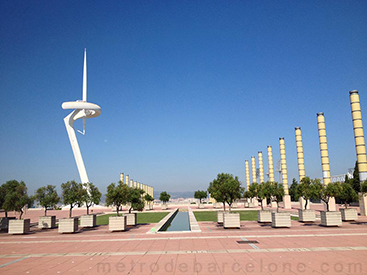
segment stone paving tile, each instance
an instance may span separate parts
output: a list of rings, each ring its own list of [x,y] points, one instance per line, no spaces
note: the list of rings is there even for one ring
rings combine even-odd
[[[175,271],[177,267],[174,265],[177,263],[177,259],[178,255],[174,254],[162,254],[164,255],[160,255],[159,259],[157,260],[155,264],[150,266],[150,270],[152,272],[149,274],[157,274],[161,275],[168,274],[174,274]],[[173,264],[175,267],[174,272],[170,271],[170,268]]]

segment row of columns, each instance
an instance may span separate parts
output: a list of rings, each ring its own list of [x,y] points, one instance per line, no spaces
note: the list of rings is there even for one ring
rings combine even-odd
[[[141,189],[147,194],[148,194],[153,197],[153,191],[154,191],[152,186],[146,185],[142,183],[135,181],[132,180],[134,179],[129,179],[129,175],[124,176],[124,173],[121,173],[120,176],[120,181],[122,184],[126,184],[130,187],[134,188]]]
[[[359,95],[357,90],[349,91],[354,133],[357,159],[360,179],[361,182],[367,180],[367,160],[363,127]],[[317,118],[319,141],[321,158],[323,181],[325,185],[329,184],[331,181],[329,158],[326,133],[325,120],[324,113],[317,113]],[[280,153],[281,159],[281,164],[282,182],[284,186],[285,195],[284,200],[284,208],[289,209],[291,206],[288,185],[287,169],[284,138],[279,138]],[[298,166],[299,178],[300,182],[305,176],[305,170],[302,137],[301,128],[296,126],[295,131],[296,143]],[[268,146],[269,179],[269,180],[274,182],[274,174],[272,150],[271,146]],[[367,216],[367,197],[362,195],[360,201],[361,215]],[[260,182],[264,182],[262,151],[258,152],[259,163]],[[253,182],[257,182],[255,161],[255,157],[251,156],[252,166],[252,178]],[[250,184],[249,167],[248,161],[246,159],[245,164],[247,188],[248,190]],[[336,211],[335,199],[330,199],[329,206],[330,211]],[[301,208],[305,202],[300,198]]]

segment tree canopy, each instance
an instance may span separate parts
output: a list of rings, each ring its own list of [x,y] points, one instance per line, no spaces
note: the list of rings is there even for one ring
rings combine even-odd
[[[331,197],[339,197],[341,192],[341,187],[339,182],[330,183],[326,185],[322,184],[321,184],[320,180],[316,179],[315,178],[315,183],[316,193],[318,194],[318,198],[322,200],[326,205],[327,207],[327,211],[329,211],[329,202]]]
[[[242,188],[237,176],[235,177],[231,174],[225,173],[217,174],[217,178],[210,182],[208,190],[212,198],[216,199],[218,202],[222,202],[224,206],[224,211],[226,202],[229,206],[229,211],[231,211],[231,207],[234,201],[241,198],[244,188]]]
[[[106,204],[109,206],[111,205],[116,207],[117,215],[118,217],[119,215],[119,210],[121,206],[128,203],[129,197],[130,187],[129,187],[125,184],[120,183],[116,185],[115,183],[111,183],[107,188],[106,200]]]
[[[27,193],[27,189],[26,185],[23,181],[19,182],[15,180],[11,180],[6,182],[6,183],[2,185],[3,191],[1,192],[4,192],[5,196],[3,196],[2,208],[4,209],[7,218],[7,212],[10,211],[15,211],[20,213],[20,219],[22,218],[24,205],[25,206],[31,203],[31,199],[28,195]]]
[[[292,183],[289,189],[289,195],[291,196],[291,200],[294,201],[298,201],[300,196],[298,193],[298,189],[297,189],[299,184],[298,183],[296,179],[294,178],[293,177]]]
[[[284,191],[284,187],[282,183],[274,182],[269,182],[270,188],[270,196],[272,199],[272,200],[276,202],[277,206],[277,213],[279,210],[279,202],[281,202],[285,193]]]
[[[84,192],[83,186],[81,183],[77,183],[73,180],[71,181],[66,182],[68,183],[62,183],[61,187],[62,189],[62,193],[63,203],[66,205],[70,205],[69,216],[70,219],[72,215],[72,209],[76,206],[80,206],[82,203],[83,192]]]
[[[144,200],[142,196],[145,192],[141,189],[134,188],[130,188],[129,191],[128,197],[128,201],[130,204],[129,212],[130,214],[132,209],[133,210],[142,211],[145,205]]]
[[[251,197],[257,198],[260,202],[262,211],[264,209],[263,200],[266,199],[270,198],[271,194],[271,186],[270,182],[263,182],[260,184],[259,184],[255,182],[251,184],[249,190]]]
[[[315,184],[318,183],[314,180],[312,180],[308,177],[304,177],[301,181],[299,185],[297,187],[297,194],[305,200],[305,204],[304,209],[307,209],[307,205],[310,199],[319,198],[318,193],[317,185]]]
[[[199,199],[200,203],[201,203],[202,199],[208,198],[207,197],[207,191],[201,190],[197,190],[199,191],[195,191],[194,196],[194,198]]]
[[[351,202],[358,201],[358,195],[349,181],[341,183],[341,191],[339,197],[341,201],[345,206],[346,209]]]
[[[168,202],[170,198],[170,195],[165,191],[164,191],[160,193],[160,200],[164,203]]]
[[[60,198],[58,195],[56,190],[56,186],[50,185],[46,185],[48,186],[41,187],[36,190],[35,195],[35,200],[37,200],[41,206],[45,209],[44,215],[46,216],[47,214],[47,209],[51,207],[56,207],[56,205],[60,202]]]
[[[99,204],[102,194],[101,193],[96,186],[92,183],[85,183],[81,185],[83,186],[83,188],[81,192],[82,192],[81,198],[81,202],[84,203],[87,209],[87,215],[89,215],[89,208],[94,205],[97,204]]]

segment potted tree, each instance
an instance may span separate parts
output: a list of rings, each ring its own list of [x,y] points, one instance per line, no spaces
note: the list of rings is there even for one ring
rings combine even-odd
[[[279,227],[291,227],[291,222],[290,213],[286,212],[279,212],[279,202],[283,201],[284,193],[284,189],[283,184],[275,182],[270,182],[270,196],[275,204],[276,202],[276,212],[272,212],[271,216],[272,218],[272,227],[276,228]]]
[[[86,206],[87,210],[87,214],[82,216],[81,217],[80,222],[80,226],[83,227],[95,227],[96,225],[96,214],[89,214],[89,208],[94,205],[99,203],[102,195],[101,193],[96,186],[92,183],[85,183],[83,184],[83,188],[81,191],[81,203],[82,203]]]
[[[338,211],[329,211],[329,204],[330,198],[335,197],[339,197],[340,195],[341,187],[339,182],[331,183],[330,183],[326,185],[321,184],[318,180],[318,182],[315,182],[315,186],[319,199],[321,199],[326,205],[326,207],[327,211],[320,211],[321,221],[321,225],[329,227],[330,226],[340,226],[342,223],[341,217],[341,213]]]
[[[152,210],[153,208],[153,204],[154,198],[149,194],[145,194],[144,198],[148,205],[147,211],[148,210]]]
[[[127,214],[123,214],[127,217],[127,225],[130,226],[135,226],[137,223],[137,214],[136,212],[132,213],[132,210],[142,211],[144,208],[144,204],[145,204],[144,200],[142,196],[145,192],[141,189],[133,188],[129,188],[128,201],[130,205],[129,209]]]
[[[35,198],[44,209],[44,216],[39,217],[38,228],[44,229],[45,228],[55,228],[56,226],[56,217],[55,215],[49,216],[47,216],[47,212],[48,208],[56,208],[56,206],[60,201],[60,199],[58,195],[56,190],[56,186],[50,185],[46,185],[48,186],[38,188],[35,193]]]
[[[16,187],[20,183],[15,180],[10,180],[12,181],[8,181],[0,186],[0,209],[4,209],[5,217],[1,217],[0,220],[0,230],[8,231],[9,220],[14,219],[16,219],[16,217],[9,217],[8,214],[9,211],[13,211],[10,209],[14,207],[9,203],[9,200],[6,204],[6,195],[14,191]]]
[[[8,189],[5,198],[3,206],[6,211],[14,211],[19,212],[19,219],[13,219],[9,220],[8,226],[8,234],[24,234],[30,232],[30,219],[22,219],[23,211],[24,207],[31,204],[31,198],[27,194],[27,187],[23,181],[19,182],[13,180],[11,184],[8,185],[13,187]]]
[[[109,229],[111,232],[118,231],[122,231],[126,230],[127,221],[127,217],[125,216],[120,216],[119,214],[119,210],[122,205],[127,204],[128,200],[129,192],[130,187],[124,184],[120,183],[116,185],[115,183],[111,183],[107,188],[106,200],[106,204],[109,206],[115,206],[116,208],[117,216],[110,216],[109,219]]]
[[[258,222],[261,223],[268,223],[272,222],[271,213],[273,212],[270,210],[264,210],[264,200],[270,198],[271,187],[270,182],[263,182],[259,184],[255,182],[250,185],[250,192],[255,199],[260,200],[261,204],[261,210],[258,211]]]
[[[201,190],[197,190],[199,191],[195,191],[194,196],[194,198],[199,199],[199,200],[198,208],[203,210],[204,206],[202,203],[202,199],[208,198],[207,197],[207,191]]]
[[[318,179],[314,180],[312,180],[308,177],[304,177],[297,186],[296,192],[302,200],[303,202],[304,200],[303,208],[298,210],[299,217],[299,221],[302,222],[315,222],[316,218],[315,214],[315,210],[309,209],[308,205],[310,200],[310,199],[315,198],[317,197],[316,190],[314,182],[319,181]]]
[[[357,193],[349,182],[350,181],[346,181],[342,183],[341,184],[341,190],[339,198],[344,205],[345,206],[344,210],[343,208],[339,209],[340,213],[341,211],[342,221],[353,221],[357,220],[357,210],[353,208],[348,208],[348,207],[351,202],[358,201],[358,195]]]
[[[83,185],[81,183],[77,183],[73,180],[66,183],[62,183],[61,187],[62,189],[62,193],[63,203],[70,206],[69,211],[69,218],[59,219],[59,223],[58,232],[61,233],[73,233],[78,231],[78,217],[72,217],[72,210],[73,208],[82,204]]]
[[[217,219],[218,223],[223,222],[223,228],[240,228],[240,213],[231,213],[231,208],[233,203],[242,196],[243,190],[237,176],[235,178],[232,174],[222,173],[217,175],[217,178],[212,181],[209,186],[208,190],[211,196],[218,201],[223,202],[224,212],[217,212]],[[225,210],[225,206],[226,202],[228,204],[229,210],[227,213]]]
[[[161,205],[161,209],[163,210],[166,210],[168,208],[166,203],[169,201],[170,197],[170,195],[165,191],[164,191],[160,193],[160,200],[164,203]]]

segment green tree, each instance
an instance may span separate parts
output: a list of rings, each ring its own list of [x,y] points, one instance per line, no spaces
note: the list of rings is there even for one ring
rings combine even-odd
[[[107,206],[111,206],[111,205],[116,207],[117,215],[118,217],[119,215],[119,210],[121,206],[128,203],[130,188],[125,184],[120,183],[116,185],[115,183],[111,183],[107,188],[106,201]]]
[[[27,188],[24,182],[23,181],[19,182],[15,180],[10,180],[12,181],[8,181],[3,185],[6,193],[4,199],[3,206],[7,218],[7,212],[10,211],[15,211],[20,213],[20,219],[22,218],[24,206],[28,205],[32,202],[30,198],[27,194]]]
[[[364,194],[366,194],[367,192],[367,180],[363,181],[360,185],[361,189],[360,187],[360,192]]]
[[[164,191],[160,193],[160,202],[161,200],[164,204],[169,201],[170,197],[170,195],[165,191]]]
[[[307,209],[307,205],[310,199],[318,198],[318,195],[315,183],[315,180],[312,180],[308,177],[304,177],[301,181],[299,185],[297,187],[297,194],[305,200],[305,204],[304,208],[305,210]]]
[[[276,202],[277,206],[277,212],[279,212],[279,201],[280,203],[283,199],[285,192],[284,193],[284,188],[283,184],[276,182],[269,182],[270,188],[270,196],[272,199],[272,200]]]
[[[146,201],[147,201],[149,205],[154,201],[154,198],[149,194],[145,194],[144,198],[145,200]]]
[[[34,197],[36,201],[38,201],[41,206],[45,208],[44,216],[47,216],[47,209],[51,207],[56,207],[56,206],[60,201],[60,199],[58,195],[56,190],[56,186],[50,185],[46,185],[48,186],[41,187],[36,190],[35,195]]]
[[[299,184],[298,183],[296,179],[294,178],[293,177],[292,183],[289,189],[289,193],[291,197],[291,200],[294,201],[298,201],[300,196],[297,191],[297,188]]]
[[[320,180],[316,179],[315,178],[315,183],[314,183],[316,191],[317,195],[318,193],[318,198],[322,200],[326,205],[327,207],[327,211],[329,211],[329,202],[331,197],[339,197],[341,192],[341,186],[339,182],[332,183],[326,184],[328,185],[321,184]]]
[[[261,209],[264,210],[263,200],[266,199],[270,198],[271,194],[271,189],[270,182],[263,182],[260,184],[259,184],[255,182],[250,185],[250,189],[249,191],[251,195],[251,197],[257,198],[260,201],[261,205]]]
[[[339,198],[343,204],[344,204],[346,209],[351,202],[358,201],[358,195],[350,183],[351,182],[344,182],[342,183],[341,184],[341,191],[339,197]]]
[[[87,215],[89,215],[89,208],[92,206],[96,204],[99,204],[102,194],[101,193],[96,186],[92,183],[85,183],[81,185],[83,185],[83,189],[81,191],[82,193],[81,198],[81,202],[84,203],[87,209]]]
[[[130,204],[129,213],[131,213],[131,210],[135,210],[142,211],[144,207],[145,203],[143,198],[142,197],[143,194],[145,193],[144,190],[135,188],[130,188],[128,197],[128,201]]]
[[[353,178],[349,180],[353,188],[357,193],[357,195],[360,191],[360,186],[361,184],[359,176],[358,162],[356,160],[353,174]]]
[[[61,187],[62,189],[62,193],[63,203],[66,205],[70,205],[69,214],[69,218],[73,217],[72,216],[72,210],[75,206],[79,206],[78,207],[82,205],[82,200],[84,189],[83,191],[83,186],[81,183],[77,183],[73,180],[71,181],[66,182],[68,183],[62,183]]]
[[[235,178],[233,175],[226,173],[217,174],[217,178],[212,181],[209,185],[208,191],[212,197],[218,201],[223,203],[224,209],[225,211],[225,203],[229,204],[229,211],[231,211],[231,207],[234,201],[241,198],[244,188],[242,188],[237,176]]]
[[[200,203],[203,201],[201,200],[207,198],[207,191],[201,190],[197,190],[199,191],[195,191],[194,196],[194,198],[199,199]]]

